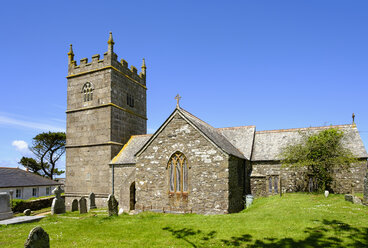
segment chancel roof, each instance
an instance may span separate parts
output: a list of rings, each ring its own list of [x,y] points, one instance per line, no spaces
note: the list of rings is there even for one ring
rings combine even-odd
[[[234,147],[235,147],[244,155],[246,159],[250,160],[252,152],[253,143],[255,132],[255,126],[241,126],[239,127],[217,128],[217,130],[221,132],[222,135],[228,139],[228,141],[232,143]]]
[[[62,184],[57,182],[30,172],[25,171],[18,168],[4,167],[0,167],[0,188],[26,187],[37,186],[47,186],[60,185]]]
[[[285,146],[290,144],[295,143],[301,140],[301,132],[309,132],[314,133],[330,128],[338,128],[344,132],[344,136],[342,140],[343,146],[351,150],[356,157],[361,158],[367,158],[368,156],[358,131],[355,125],[338,125],[334,126],[330,126],[316,127],[307,128],[285,129],[280,130],[258,131],[255,133],[255,137],[253,151],[251,159],[253,161],[265,161],[280,160],[279,155],[282,150]]]

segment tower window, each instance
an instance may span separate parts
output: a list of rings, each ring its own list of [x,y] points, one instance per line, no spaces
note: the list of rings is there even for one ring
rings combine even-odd
[[[90,82],[86,82],[88,83],[85,83],[82,89],[82,91],[84,102],[90,101],[93,100],[93,92],[94,88],[92,84]]]
[[[127,97],[127,105],[131,107],[134,107],[134,97],[130,94],[128,92]]]

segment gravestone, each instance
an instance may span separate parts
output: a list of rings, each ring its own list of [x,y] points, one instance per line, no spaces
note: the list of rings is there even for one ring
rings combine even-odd
[[[116,215],[117,217],[118,213],[118,202],[115,198],[113,194],[110,194],[108,197],[108,215],[111,216]]]
[[[55,198],[53,200],[51,208],[51,213],[52,215],[57,214],[65,213],[65,203],[63,199],[61,197],[61,193],[65,192],[60,188],[62,187],[58,186],[51,192],[54,194],[55,194]]]
[[[88,212],[87,209],[87,201],[84,196],[80,198],[79,203],[79,210],[80,214],[83,214]]]
[[[368,204],[368,170],[364,179],[364,203],[367,204]]]
[[[10,197],[9,193],[5,192],[1,192],[0,195],[0,220],[8,219],[13,217],[13,213],[11,209],[10,202]]]
[[[90,209],[94,209],[97,208],[95,202],[95,195],[92,191],[92,193],[90,193],[89,197],[90,205]]]
[[[72,207],[71,211],[74,212],[74,211],[78,211],[78,200],[76,199],[75,198],[72,202]]]
[[[42,227],[38,226],[34,228],[33,228],[30,233],[24,245],[25,248],[48,248],[50,247],[49,240],[49,235],[44,231]]]
[[[25,214],[23,215],[30,216],[31,212],[31,210],[30,209],[26,209],[26,211],[25,209],[23,213]]]
[[[348,202],[354,203],[354,199],[353,195],[349,194],[346,194],[345,197],[345,201],[350,201]]]

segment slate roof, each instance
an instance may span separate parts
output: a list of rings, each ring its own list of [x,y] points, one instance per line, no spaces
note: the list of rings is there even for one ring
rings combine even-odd
[[[61,185],[61,183],[56,182],[47,178],[37,175],[33,173],[22,170],[18,168],[4,167],[0,167],[0,188],[22,187],[39,186],[46,186]]]
[[[255,126],[241,126],[239,127],[217,128],[217,130],[221,132],[223,136],[224,136],[244,155],[246,159],[250,160],[252,152],[253,143],[255,132]]]
[[[255,133],[255,137],[252,157],[251,161],[266,161],[277,160],[281,159],[278,156],[282,149],[286,145],[300,141],[301,137],[300,132],[310,130],[310,132],[318,132],[330,128],[338,128],[344,132],[344,137],[342,141],[343,145],[351,150],[353,154],[360,158],[367,158],[368,156],[358,131],[355,125],[337,125],[335,126],[328,126],[307,128],[285,129],[280,130],[258,131]]]
[[[118,165],[119,164],[135,164],[136,162],[135,155],[143,146],[149,139],[152,135],[153,134],[148,134],[146,135],[135,135],[130,138],[130,139],[124,146],[117,156],[114,157],[110,164]]]
[[[208,138],[214,143],[221,149],[228,154],[241,158],[245,158],[245,157],[227,138],[217,129],[206,123],[182,108],[178,108],[178,111],[183,114],[185,118],[186,118],[196,127]]]
[[[226,153],[240,158],[244,158],[253,161],[277,161],[280,159],[278,156],[284,146],[299,141],[301,137],[300,132],[307,131],[316,132],[333,127],[338,128],[344,131],[343,145],[348,148],[359,158],[368,158],[368,155],[365,148],[358,131],[355,125],[342,125],[304,128],[286,129],[276,130],[256,131],[255,126],[247,126],[223,128],[215,128],[195,116],[182,108],[177,108],[156,132],[154,135],[142,135],[132,136],[128,142],[110,164],[136,164],[135,155],[142,150],[144,146],[150,142],[165,125],[175,113],[179,113],[205,136]]]

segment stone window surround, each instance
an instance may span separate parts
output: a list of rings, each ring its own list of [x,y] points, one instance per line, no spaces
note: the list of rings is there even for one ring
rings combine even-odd
[[[189,189],[188,181],[189,173],[189,168],[188,161],[186,157],[182,152],[178,151],[176,151],[171,155],[167,164],[168,189],[169,195],[188,195]],[[180,175],[179,182],[180,180],[179,190],[177,187],[177,178],[176,169],[179,162],[180,168]],[[173,185],[169,185],[171,184],[170,176],[170,171],[172,163],[173,161],[174,163],[174,168],[173,173],[174,173],[173,177],[174,181]],[[186,180],[184,180],[184,167],[186,167]],[[173,190],[170,188],[173,187]]]
[[[82,89],[81,94],[82,92],[84,102],[92,101],[93,99],[93,95],[94,87],[92,83],[91,82],[87,82],[83,85]]]

